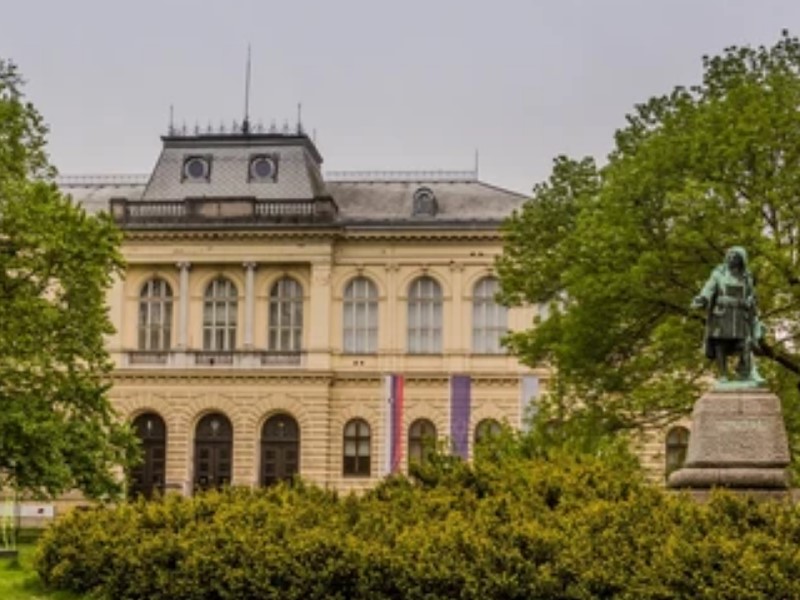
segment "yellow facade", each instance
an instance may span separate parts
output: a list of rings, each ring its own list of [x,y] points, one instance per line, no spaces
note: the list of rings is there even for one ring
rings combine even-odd
[[[125,232],[122,251],[128,267],[109,293],[110,316],[117,331],[107,342],[116,367],[110,396],[121,417],[139,426],[160,420],[165,428],[149,446],[143,429],[145,455],[151,487],[190,494],[222,463],[225,484],[259,486],[291,472],[320,485],[343,491],[368,489],[389,472],[389,406],[384,378],[390,374],[404,376],[404,402],[400,428],[401,470],[407,470],[413,425],[423,418],[441,442],[452,437],[451,376],[469,375],[471,383],[468,454],[473,450],[477,425],[489,419],[520,428],[525,407],[536,402],[528,385],[534,382],[535,395],[547,391],[547,369],[528,369],[503,351],[477,344],[479,286],[494,279],[493,266],[502,249],[501,221],[526,200],[523,196],[479,182],[475,173],[378,174],[353,180],[326,181],[320,168],[322,159],[313,143],[299,130],[297,134],[167,136],[154,172],[142,181],[65,181],[65,190],[90,209],[110,210]],[[269,312],[276,284],[288,277],[298,289],[302,325],[288,352],[270,336],[280,318]],[[377,330],[373,347],[359,352],[345,343],[345,330],[360,332],[355,311],[346,321],[348,286],[355,280],[371,282],[377,316],[361,329]],[[655,479],[662,478],[665,458],[663,435],[655,432],[639,440],[639,450]],[[532,327],[535,307],[517,307],[492,317],[504,332]],[[437,305],[427,317],[412,310],[421,279],[438,290]],[[217,331],[208,295],[220,280],[229,294],[221,305],[229,328]],[[424,318],[437,320],[435,350],[422,352],[410,339],[431,324],[420,324]],[[168,303],[149,309],[144,298],[155,282],[169,293]],[[225,445],[208,437],[217,418],[230,422]],[[156,319],[158,340],[143,332]],[[277,426],[294,433],[276,443]]]
[[[109,307],[118,332],[108,343],[117,366],[111,398],[123,416],[130,420],[147,411],[161,415],[167,426],[166,486],[187,493],[192,489],[193,437],[198,419],[211,412],[222,412],[233,424],[233,485],[258,485],[260,431],[267,417],[280,412],[294,416],[300,427],[300,475],[312,481],[341,490],[362,489],[382,477],[386,401],[381,376],[390,372],[406,376],[404,431],[418,418],[428,418],[445,439],[449,430],[449,374],[464,373],[472,375],[473,395],[470,429],[485,418],[521,425],[520,375],[530,372],[509,355],[477,355],[471,349],[472,290],[479,279],[492,275],[492,263],[501,250],[498,232],[464,233],[444,232],[335,235],[261,232],[248,235],[233,231],[216,234],[128,232],[122,251],[129,265],[125,277],[112,290]],[[240,335],[234,353],[239,361],[267,347],[268,292],[277,279],[289,274],[303,286],[303,357],[300,365],[230,365],[195,366],[187,356],[202,348],[203,293],[211,279],[222,275],[234,282],[239,292],[237,324],[252,323],[252,344],[246,345]],[[167,364],[134,364],[137,347],[137,320],[142,286],[153,277],[163,278],[175,290],[180,290],[180,264],[189,263],[187,348],[170,350]],[[410,282],[424,274],[437,280],[443,289],[443,353],[432,355],[411,355],[406,350],[407,292]],[[346,354],[342,348],[343,288],[353,277],[366,276],[378,286],[378,349],[372,354]],[[343,476],[342,445],[344,424],[356,416],[370,424],[373,463],[369,477]],[[532,322],[533,309],[511,309],[508,316],[508,328],[525,328]],[[254,265],[252,317],[247,317],[246,265]],[[172,331],[179,330],[179,313],[173,310]]]

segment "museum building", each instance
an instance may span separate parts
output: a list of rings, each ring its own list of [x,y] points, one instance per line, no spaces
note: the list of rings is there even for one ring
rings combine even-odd
[[[497,431],[502,422],[520,428],[547,384],[547,370],[525,368],[500,345],[507,331],[532,327],[536,307],[505,308],[494,300],[499,285],[492,266],[502,247],[500,225],[527,197],[481,182],[474,171],[428,172],[322,173],[322,158],[314,142],[298,127],[296,131],[168,132],[152,173],[147,176],[61,177],[58,185],[91,212],[108,210],[124,232],[122,251],[128,268],[109,293],[110,316],[116,332],[107,342],[115,367],[110,398],[122,418],[128,419],[141,439],[144,461],[131,476],[132,494],[171,490],[185,494],[222,485],[264,486],[298,474],[309,481],[341,491],[366,489],[388,473],[407,470],[409,461],[423,460],[433,441],[450,443],[453,451],[469,459],[477,441]],[[663,466],[663,442],[651,440],[649,450]]]
[[[499,286],[492,267],[501,250],[500,224],[527,197],[480,182],[474,172],[322,174],[322,158],[313,141],[299,129],[295,131],[204,133],[173,130],[163,138],[162,151],[149,177],[61,177],[58,185],[89,211],[108,210],[123,230],[126,272],[109,293],[110,316],[117,331],[107,342],[116,366],[110,398],[122,417],[130,420],[142,441],[144,462],[132,476],[133,491],[175,490],[185,494],[220,485],[265,485],[296,475],[338,490],[365,489],[389,472],[407,470],[408,460],[423,460],[432,440],[449,440],[456,451],[468,458],[476,440],[495,431],[503,421],[519,428],[525,410],[546,383],[546,370],[528,370],[506,353],[499,341],[507,331],[531,326],[534,308],[503,308],[494,299]]]

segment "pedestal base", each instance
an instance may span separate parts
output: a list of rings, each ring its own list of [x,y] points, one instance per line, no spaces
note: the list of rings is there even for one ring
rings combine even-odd
[[[692,428],[685,466],[669,476],[668,486],[672,488],[707,489],[714,487],[726,487],[738,489],[786,490],[790,484],[786,469],[790,461],[787,438],[779,398],[765,389],[747,389],[727,388],[714,390],[704,395],[695,405],[692,415]]]
[[[679,488],[699,488],[724,487],[740,489],[787,489],[789,485],[789,478],[786,469],[760,468],[684,468],[670,475],[669,486]]]
[[[734,490],[737,496],[742,496],[760,502],[784,502],[798,505],[798,499],[797,494],[790,489],[766,489],[738,488]],[[670,490],[673,493],[686,495],[695,501],[702,504],[709,502],[712,499],[713,489],[708,489],[683,488]]]

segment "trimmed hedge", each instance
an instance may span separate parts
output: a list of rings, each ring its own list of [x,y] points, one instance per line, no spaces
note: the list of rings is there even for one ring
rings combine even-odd
[[[756,502],[720,493],[705,506],[647,485],[634,470],[584,457],[533,459],[489,453],[468,465],[442,456],[417,473],[417,482],[393,477],[362,497],[343,497],[300,482],[264,490],[231,489],[186,499],[178,497],[71,513],[48,529],[40,543],[36,569],[49,586],[111,599],[349,599],[710,598],[800,598],[800,517],[791,504]]]

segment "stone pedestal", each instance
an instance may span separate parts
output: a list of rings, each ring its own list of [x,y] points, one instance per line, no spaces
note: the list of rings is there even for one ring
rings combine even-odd
[[[789,486],[787,467],[790,461],[787,437],[779,398],[767,390],[759,388],[725,388],[709,391],[695,403],[692,415],[692,425],[686,462],[683,468],[672,473],[668,480],[668,487],[675,488],[704,489],[722,487],[755,490],[786,490]]]

